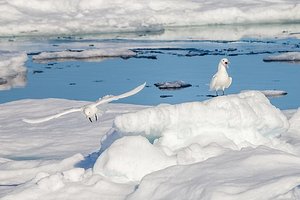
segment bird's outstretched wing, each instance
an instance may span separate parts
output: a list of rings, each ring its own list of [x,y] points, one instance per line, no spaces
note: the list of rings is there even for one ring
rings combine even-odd
[[[73,109],[69,109],[57,114],[45,117],[40,118],[28,119],[22,119],[24,122],[33,124],[34,123],[40,123],[48,121],[52,119],[58,118],[59,117],[70,113],[82,111],[82,109],[80,108],[71,108]]]
[[[120,95],[115,96],[113,95],[108,95],[103,97],[97,101],[94,105],[97,106],[101,104],[110,103],[108,102],[114,101],[119,99],[128,97],[138,93],[139,92],[145,87],[146,83],[145,81],[145,83],[139,86],[128,92],[124,93]]]

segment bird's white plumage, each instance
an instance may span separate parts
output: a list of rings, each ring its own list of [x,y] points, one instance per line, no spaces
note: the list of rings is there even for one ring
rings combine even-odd
[[[218,90],[222,90],[224,95],[224,90],[230,86],[232,82],[232,78],[228,75],[226,68],[228,68],[228,66],[229,62],[227,58],[224,58],[219,62],[218,69],[217,73],[213,76],[211,81],[210,84],[210,90],[213,90],[217,92]]]
[[[72,108],[64,111],[57,114],[40,118],[30,119],[23,119],[24,122],[33,124],[34,123],[40,123],[48,121],[62,116],[68,114],[75,112],[79,112],[79,111],[83,112],[85,116],[91,120],[90,118],[94,116],[97,118],[96,114],[98,111],[98,110],[97,106],[113,101],[131,96],[139,92],[145,87],[146,83],[145,83],[141,85],[128,92],[116,96],[112,95],[107,95],[101,98],[94,103],[89,104],[78,108]]]
[[[41,118],[31,119],[23,119],[24,122],[29,123],[40,123],[48,121],[52,119],[54,119],[70,113],[82,111],[82,108],[73,108],[66,110],[60,113],[53,115]]]
[[[105,96],[101,98],[93,104],[95,104],[95,106],[97,106],[101,104],[109,103],[109,102],[124,98],[131,96],[139,92],[145,87],[146,83],[145,81],[145,83],[137,87],[130,91],[117,96],[109,95]]]

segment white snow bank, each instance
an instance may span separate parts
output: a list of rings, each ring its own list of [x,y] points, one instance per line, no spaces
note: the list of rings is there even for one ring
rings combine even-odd
[[[291,62],[296,61],[300,61],[300,52],[286,52],[288,53],[283,53],[278,55],[272,56],[268,56],[264,58],[263,57],[263,61],[267,62],[284,61]]]
[[[131,31],[148,32],[152,32],[162,31],[165,26],[191,26],[213,24],[242,24],[271,23],[298,22],[300,19],[300,6],[298,0],[288,0],[284,1],[270,0],[266,1],[258,0],[245,1],[233,0],[225,3],[221,0],[214,0],[209,2],[189,0],[184,2],[180,0],[164,0],[166,1],[154,0],[150,1],[144,0],[115,0],[107,2],[96,0],[31,0],[29,3],[22,0],[12,0],[8,1],[0,0],[0,12],[0,35],[56,34],[64,34],[116,32],[126,32]]]
[[[26,75],[27,69],[24,65],[27,60],[27,55],[26,53],[14,52],[0,51],[0,90],[6,90],[10,89],[14,87],[22,87],[26,85],[27,80]]]
[[[263,94],[258,92],[253,91],[236,95],[232,95],[219,97],[203,102],[198,102],[186,103],[175,105],[165,105],[147,109],[134,113],[117,116],[114,122],[114,126],[117,131],[124,135],[143,135],[151,140],[156,139],[154,144],[161,146],[169,150],[168,154],[174,154],[175,152],[194,144],[200,145],[201,148],[205,147],[219,145],[224,148],[239,149],[249,146],[265,145],[270,146],[276,145],[276,139],[270,139],[279,136],[287,130],[289,126],[287,119],[279,109],[275,108]]]
[[[133,56],[136,54],[132,51],[127,49],[89,49],[87,50],[68,50],[56,52],[43,52],[37,55],[32,56],[33,60],[50,60],[79,59],[94,59],[98,58],[117,57],[128,57]]]
[[[158,199],[171,199],[175,200],[184,199],[202,199],[225,200],[234,200],[249,199],[254,200],[299,199],[299,190],[297,187],[300,183],[300,158],[289,154],[264,147],[259,147],[255,149],[249,148],[238,151],[232,151],[224,155],[191,165],[171,167],[159,172],[155,172],[143,178],[137,189],[133,194],[129,196],[128,200],[134,200],[147,199],[151,200]]]
[[[177,89],[184,88],[192,86],[191,84],[185,83],[186,82],[179,80],[181,81],[175,81],[165,82],[155,83],[154,85],[160,89],[168,90]]]
[[[168,157],[162,150],[157,147],[153,146],[145,137],[139,136],[128,136],[120,139],[116,141],[105,151],[101,155],[95,164],[93,169],[95,174],[100,174],[111,177],[117,177],[119,181],[125,178],[125,181],[139,181],[144,175],[167,167],[176,164],[176,157]]]
[[[162,105],[151,108],[143,106],[120,104],[106,104],[107,112],[99,119],[98,123],[90,123],[79,113],[70,114],[43,124],[30,125],[22,122],[22,118],[52,114],[67,107],[76,107],[86,104],[86,102],[54,99],[26,100],[0,104],[0,198],[4,200],[42,200],[65,199],[80,200],[84,199],[95,200],[101,198],[106,200],[165,199],[262,199],[271,200],[288,199],[295,200],[299,199],[300,171],[300,150],[293,155],[288,152],[300,147],[300,141],[293,141],[294,137],[285,140],[284,135],[297,135],[299,128],[300,111],[290,110],[285,112],[290,118],[289,122],[278,109],[272,106],[264,95],[258,92],[249,92],[241,94],[219,97],[203,102],[195,102],[176,105]],[[98,151],[101,136],[102,140],[100,154],[92,170],[81,162],[93,162],[90,156],[83,158],[83,155],[93,152]],[[139,135],[147,136],[151,143],[145,138]],[[290,148],[285,142],[289,142]],[[274,138],[279,135],[283,137]],[[123,113],[134,112],[130,114]]]

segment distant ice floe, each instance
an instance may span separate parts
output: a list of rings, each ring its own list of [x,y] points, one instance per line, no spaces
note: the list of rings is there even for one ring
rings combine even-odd
[[[288,53],[283,53],[278,55],[272,56],[270,56],[263,58],[263,61],[268,62],[300,62],[300,52],[286,52]]]
[[[288,94],[286,91],[280,90],[257,90],[266,96],[267,97],[271,97],[269,98],[275,97],[279,97],[284,96]],[[243,92],[248,92],[251,90],[242,90],[244,91],[240,91]]]
[[[155,83],[154,85],[160,89],[165,90],[171,90],[184,88],[189,87],[193,86],[192,85],[188,83],[184,83],[186,82],[179,80],[181,81],[177,81],[165,82]]]
[[[221,0],[215,0],[208,2],[190,0],[182,2],[181,0],[164,0],[166,1],[154,0],[150,1],[144,0],[133,0],[123,1],[115,0],[108,2],[110,3],[97,0],[83,0],[79,1],[65,0],[34,0],[27,2],[20,0],[12,0],[8,1],[1,1],[0,8],[0,20],[0,35],[42,35],[65,34],[94,33],[131,32],[162,32],[167,27],[190,26],[236,24],[256,24],[283,23],[287,22],[291,23],[300,21],[300,10],[299,1],[295,0],[277,1],[278,0],[258,1],[253,0],[240,2],[239,0],[233,0],[225,3]],[[251,34],[252,30],[251,28],[246,31]],[[180,17],[177,13],[181,13]]]
[[[50,61],[57,60],[57,61],[72,60],[82,59],[89,60],[94,60],[112,57],[131,57],[136,55],[133,51],[126,49],[90,49],[86,50],[69,50],[54,52],[43,52],[37,55],[34,55],[32,58],[37,61],[47,61],[52,60]]]
[[[26,85],[27,81],[26,72],[27,74],[27,69],[24,65],[27,59],[27,55],[26,53],[14,52],[0,51],[0,90],[8,90],[15,87],[23,87]]]

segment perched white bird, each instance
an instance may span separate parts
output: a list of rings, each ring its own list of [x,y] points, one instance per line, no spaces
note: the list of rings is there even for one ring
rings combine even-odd
[[[210,84],[210,90],[212,90],[216,91],[216,95],[218,96],[218,90],[222,90],[224,96],[224,90],[230,86],[232,82],[232,78],[228,76],[228,74],[226,68],[228,68],[229,60],[226,58],[222,58],[224,59],[221,59],[218,66],[218,70],[216,74],[213,77]]]
[[[107,95],[101,98],[95,102],[78,108],[73,108],[69,109],[57,114],[41,118],[31,119],[23,119],[24,122],[31,123],[40,123],[48,121],[70,113],[77,112],[83,112],[84,115],[88,118],[91,123],[93,117],[97,121],[98,115],[97,117],[97,113],[103,114],[103,111],[100,110],[96,107],[102,104],[108,103],[119,99],[128,97],[133,95],[139,92],[145,87],[146,83],[145,83],[130,91],[117,96],[109,95]]]

